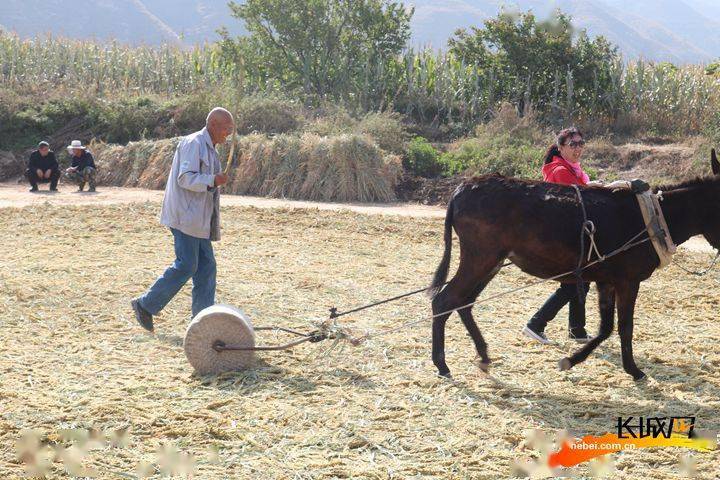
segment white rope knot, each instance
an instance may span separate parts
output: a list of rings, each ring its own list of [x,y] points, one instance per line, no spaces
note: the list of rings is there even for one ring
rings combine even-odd
[[[594,224],[591,220],[587,220],[584,224],[584,228],[587,233],[591,235],[592,235],[596,232],[596,228]]]
[[[657,194],[656,192],[656,197],[659,201],[663,201],[664,200],[663,193],[661,190],[658,190]]]
[[[586,220],[584,223],[583,228],[588,237],[590,241],[590,248],[588,252],[587,259],[588,263],[592,258],[593,252],[597,258],[601,262],[605,260],[605,256],[601,254],[595,240],[594,236],[596,232],[596,228],[594,224],[591,220]]]

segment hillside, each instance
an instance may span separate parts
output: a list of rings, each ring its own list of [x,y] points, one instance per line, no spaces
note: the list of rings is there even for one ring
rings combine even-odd
[[[120,42],[153,44],[168,43],[190,45],[218,40],[216,30],[225,25],[233,33],[242,34],[242,23],[230,19],[226,0],[42,0],[3,0],[0,4],[0,26],[26,37],[48,33],[76,38],[116,39]],[[43,13],[40,15],[28,15],[27,11]]]
[[[508,11],[531,10],[543,19],[559,8],[573,16],[575,25],[580,29],[587,29],[591,35],[604,35],[619,46],[626,57],[687,63],[710,62],[720,57],[720,3],[710,0],[642,0],[631,2],[619,0],[411,0],[406,3],[415,6],[416,12],[412,23],[413,31],[411,46],[431,46],[442,49],[455,30],[481,24],[486,19],[495,16],[502,9]],[[225,26],[234,34],[243,34],[243,24],[229,16],[228,0],[26,0],[3,0],[0,4],[0,27],[27,37],[44,33],[81,38],[117,39],[122,42],[156,44],[164,42],[187,45],[217,40],[217,28]],[[41,16],[27,15],[27,11],[42,12]]]
[[[512,1],[494,0],[415,0],[416,12],[413,22],[413,42],[418,45],[430,44],[441,47],[456,29],[481,24],[483,20],[495,16],[501,8],[511,12],[532,10],[539,18],[545,18],[558,8],[572,16],[574,25],[579,29],[587,29],[591,36],[603,35],[619,46],[625,57],[685,63],[709,62],[720,57],[720,4],[711,0],[640,0],[633,2],[621,0],[516,0]]]

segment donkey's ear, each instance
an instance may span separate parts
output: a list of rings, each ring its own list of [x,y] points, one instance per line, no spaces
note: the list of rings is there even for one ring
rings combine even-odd
[[[718,162],[718,161],[715,149],[711,149],[711,163],[712,171],[714,175],[720,175],[720,162]]]

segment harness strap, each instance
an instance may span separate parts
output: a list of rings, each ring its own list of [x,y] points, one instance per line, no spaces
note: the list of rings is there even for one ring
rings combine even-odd
[[[649,184],[639,179],[635,179],[631,181],[616,181],[605,186],[614,190],[630,189],[635,195],[646,227],[648,236],[654,249],[658,256],[660,261],[659,269],[666,266],[672,261],[672,256],[676,251],[676,246],[670,234],[660,203],[663,199],[663,191],[658,191],[655,195],[651,190]]]
[[[660,190],[657,194],[648,191],[636,194],[643,219],[648,228],[648,233],[652,244],[659,258],[660,262],[659,269],[666,266],[672,261],[672,255],[676,252],[676,247],[670,235],[660,204],[660,199],[662,199],[662,193]]]
[[[580,232],[580,254],[579,254],[577,267],[573,273],[577,279],[577,284],[578,300],[581,307],[584,307],[585,301],[585,295],[583,285],[584,282],[582,278],[583,263],[585,259],[585,237],[587,234],[591,241],[591,247],[588,253],[588,261],[589,261],[593,251],[593,247],[597,252],[597,248],[594,241],[595,226],[592,222],[588,220],[586,210],[580,189],[576,184],[572,185],[575,190],[578,202],[580,206],[583,220],[582,226]]]

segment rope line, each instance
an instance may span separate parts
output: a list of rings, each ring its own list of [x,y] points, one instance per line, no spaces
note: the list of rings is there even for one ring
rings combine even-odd
[[[398,331],[427,321],[429,317],[403,323],[395,327],[381,330],[368,331],[363,335],[357,336],[352,335],[352,329],[338,324],[337,318],[352,313],[370,308],[425,291],[430,288],[426,287],[415,291],[339,313],[335,307],[331,308],[331,315],[329,319],[316,323],[317,330],[308,335],[308,339],[302,339],[299,343],[306,341],[318,342],[327,339],[334,340],[333,345],[325,352],[327,353],[344,340],[356,346],[372,338],[385,336]],[[578,268],[544,279],[540,279],[520,287],[498,293],[443,312],[432,315],[430,320],[492,300],[513,293],[524,290],[536,285],[555,280],[570,275],[578,273]],[[616,255],[649,241],[649,237],[638,241],[634,241],[649,230],[647,224],[645,228],[632,237],[624,244],[610,253],[580,267],[579,272],[583,271]],[[294,346],[294,344],[287,344],[277,348],[266,348],[269,349],[285,349]],[[508,266],[513,262],[509,262],[502,264],[501,268]],[[229,350],[234,348],[223,347]],[[448,285],[449,281],[442,285]],[[584,254],[579,258],[583,259]]]
[[[580,292],[583,280],[582,272],[593,266],[651,240],[650,224],[645,225],[644,228],[619,247],[605,255],[601,254],[594,237],[596,230],[594,223],[587,218],[587,214],[581,193],[577,185],[572,185],[575,189],[583,218],[580,234],[580,252],[577,268],[551,277],[533,281],[523,286],[500,292],[490,296],[432,315],[428,319],[433,320],[473,306],[547,282],[573,275],[577,278],[578,291]],[[245,349],[282,350],[308,341],[314,343],[327,339],[334,340],[333,344],[326,350],[326,354],[344,340],[356,346],[371,338],[382,337],[427,321],[428,317],[403,323],[395,327],[373,331],[369,330],[360,336],[353,336],[351,328],[338,324],[338,318],[427,291],[433,287],[426,287],[338,313],[336,307],[330,308],[330,318],[321,322],[314,322],[318,329],[308,334],[279,327],[261,327],[257,330],[275,330],[293,334],[305,338],[276,347],[259,347]],[[705,275],[714,267],[720,257],[720,249],[708,268],[700,272],[691,271],[679,265],[677,266],[688,273],[699,276]],[[239,348],[223,345],[213,346],[213,348],[225,350],[235,350]],[[584,239],[587,234],[590,244],[586,260]],[[502,264],[501,269],[513,263],[509,261]],[[643,234],[647,234],[646,238],[637,241]],[[441,286],[446,286],[452,281],[446,281]],[[590,262],[594,252],[597,258]],[[584,296],[579,294],[580,299]]]
[[[682,270],[689,274],[697,276],[703,276],[709,272],[714,267],[717,262],[720,255],[720,249],[716,254],[709,267],[702,271],[694,271],[687,269],[678,263],[676,262],[677,266]]]
[[[365,305],[346,311],[338,313],[336,307],[332,307],[330,310],[330,319],[338,318],[349,314],[354,313],[397,300],[421,293],[431,289],[434,287],[426,287],[421,289],[416,290],[390,298]],[[509,261],[503,264],[500,268],[505,268],[513,263]],[[446,285],[451,282],[447,281],[440,285],[441,287]]]
[[[432,315],[429,319],[433,320],[438,317],[450,314],[456,311],[463,310],[475,305],[484,303],[499,297],[527,289],[533,286],[550,281],[553,281],[576,272],[576,270],[572,270],[544,279],[537,280],[526,285],[498,293],[449,310]],[[583,270],[650,240],[648,238],[635,242],[637,238],[647,231],[644,229],[633,237],[620,247],[603,257],[586,264],[581,270]],[[354,339],[355,343],[359,343],[369,338],[384,336],[414,325],[427,321],[427,317],[421,319],[404,323],[396,327],[373,332],[368,332],[361,337]]]

